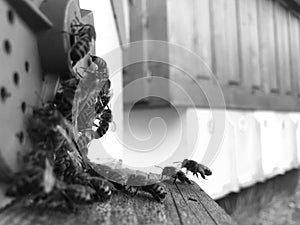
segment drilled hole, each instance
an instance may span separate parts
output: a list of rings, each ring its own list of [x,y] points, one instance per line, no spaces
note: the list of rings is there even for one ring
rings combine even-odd
[[[10,54],[11,52],[11,45],[9,41],[10,40],[5,39],[7,40],[4,40],[4,49],[7,54]]]
[[[27,108],[26,102],[22,102],[21,105],[21,109],[22,113],[25,113],[26,112],[26,108]]]
[[[19,141],[20,144],[23,144],[24,142],[24,135],[23,131],[21,131],[17,133],[16,132],[16,136]]]
[[[25,61],[25,71],[28,72],[29,72],[30,65],[28,61]]]
[[[15,19],[14,12],[12,10],[8,10],[7,13],[7,18],[10,24],[13,24],[14,22],[14,17]]]
[[[7,98],[11,96],[11,95],[7,90],[5,87],[1,87],[0,92],[1,101],[4,102],[5,102]]]
[[[19,79],[19,75],[16,71],[13,75],[13,81],[16,86],[20,85],[19,84],[20,78]]]

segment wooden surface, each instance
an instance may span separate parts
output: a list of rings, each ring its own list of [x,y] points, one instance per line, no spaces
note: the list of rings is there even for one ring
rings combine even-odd
[[[82,225],[86,224],[90,225],[97,224],[140,224],[138,225],[147,224],[194,224],[213,225],[220,224],[224,225],[229,224],[236,224],[224,210],[215,202],[197,185],[187,185],[179,184],[175,185],[166,183],[168,190],[167,198],[163,204],[155,202],[150,195],[138,194],[134,197],[123,194],[114,194],[111,200],[105,203],[93,204],[95,205],[80,208],[77,214],[57,212],[55,211],[45,211],[22,208],[16,205],[4,210],[0,214],[0,225],[9,224],[13,225],[38,224],[70,224],[74,225],[78,224]],[[189,200],[190,197],[194,200]]]
[[[165,7],[149,7],[149,3],[143,10],[134,11],[138,5],[134,0],[130,11],[132,19],[130,23],[131,40],[151,39],[168,41],[169,47],[164,49],[157,47],[142,46],[141,52],[147,51],[153,60],[168,52],[169,58],[169,70],[161,70],[161,65],[146,58],[149,62],[144,62],[144,67],[136,67],[124,74],[125,86],[138,78],[147,77],[150,81],[152,76],[160,76],[170,80],[170,85],[174,81],[188,93],[192,93],[185,84],[190,82],[195,84],[195,80],[205,85],[208,80],[212,84],[218,82],[227,92],[229,86],[230,98],[226,107],[232,109],[255,109],[270,110],[294,110],[299,111],[300,99],[300,69],[299,65],[300,57],[299,48],[300,42],[299,27],[300,23],[295,1],[291,0],[218,0],[211,1],[205,0],[167,0]],[[172,99],[172,103],[180,102],[185,97],[178,93],[174,95],[171,85],[167,88],[153,88],[151,82],[143,84],[140,92],[145,95],[150,95],[148,90],[155,90],[154,94],[160,94],[162,89],[166,92],[164,99]],[[194,103],[208,109],[207,101],[198,89],[191,98],[196,98]],[[141,94],[136,92],[131,94],[126,93],[125,104],[131,104],[133,100],[131,97]],[[291,105],[281,104],[283,98],[287,98]],[[146,18],[145,26],[141,25],[142,18]],[[211,70],[215,76],[217,80],[211,78]],[[241,91],[244,97],[235,95]],[[154,106],[149,99],[148,105]],[[194,104],[185,104],[185,106],[194,106]],[[167,31],[166,36],[162,31]],[[245,102],[251,102],[248,106]],[[264,102],[262,106],[259,102]],[[171,44],[182,47],[176,47]]]

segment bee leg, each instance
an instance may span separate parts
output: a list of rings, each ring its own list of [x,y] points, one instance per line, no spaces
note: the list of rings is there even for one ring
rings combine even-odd
[[[174,179],[173,184],[175,184],[177,179],[177,177],[173,177]]]
[[[203,179],[207,178],[205,176],[205,175],[204,171],[199,171],[200,174]]]

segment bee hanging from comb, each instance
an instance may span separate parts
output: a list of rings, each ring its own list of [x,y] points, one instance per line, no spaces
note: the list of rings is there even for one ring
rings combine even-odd
[[[96,39],[96,32],[94,26],[89,24],[84,24],[80,22],[78,18],[76,18],[78,24],[72,24],[71,27],[73,31],[70,36],[73,37],[74,41],[71,41],[71,49],[69,50],[69,54],[70,58],[72,61],[72,67],[74,67],[77,62],[85,56],[87,55],[90,50],[90,45],[94,39],[95,41]]]

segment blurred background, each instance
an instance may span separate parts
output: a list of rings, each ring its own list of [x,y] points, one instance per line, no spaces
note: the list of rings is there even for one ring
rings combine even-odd
[[[119,145],[121,141],[113,140],[114,133],[109,133],[106,138],[112,141],[107,145],[120,146],[119,157],[127,164],[148,167],[147,163],[164,166],[187,157],[210,166],[214,174],[206,180],[194,179],[207,193],[229,211],[240,215],[247,210],[242,208],[250,202],[267,206],[271,199],[283,193],[293,197],[298,181],[298,170],[300,162],[299,134],[300,54],[299,17],[300,1],[260,0],[172,0],[158,1],[137,0],[107,1],[99,2],[82,0],[81,7],[93,10],[95,18],[95,25],[100,37],[96,44],[97,55],[103,56],[121,45],[123,66],[122,75],[114,78],[114,85],[123,86],[123,100],[112,106],[117,119],[117,129],[122,129],[123,148]],[[154,156],[135,153],[135,157],[129,154],[128,146],[142,149],[159,142],[155,149],[159,153]],[[225,113],[224,124],[214,124],[216,119],[214,113],[219,112]],[[218,139],[222,139],[217,150],[211,149],[210,143],[215,135]],[[279,209],[267,209],[278,213],[278,217],[282,217],[279,211],[290,215],[286,205]],[[224,127],[222,138],[213,132],[214,125]],[[217,96],[220,88],[225,102],[216,100],[208,101],[209,97],[213,98]],[[90,153],[97,154],[99,147],[95,142],[90,149]],[[167,83],[155,82],[156,76],[168,79]],[[277,206],[287,201],[285,197],[278,197]],[[156,40],[169,42],[165,44],[148,42],[145,40]],[[139,46],[126,45],[129,43],[143,41]],[[140,62],[127,66],[138,57]],[[185,93],[179,93],[176,85],[183,89]],[[241,216],[241,220],[246,224],[251,223]],[[267,185],[260,190],[257,184]],[[140,79],[136,86],[131,84]],[[229,193],[241,193],[236,196]]]

